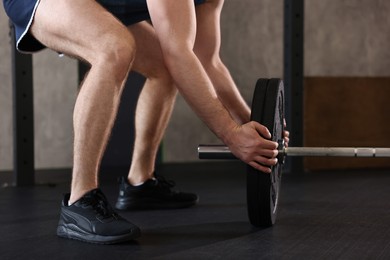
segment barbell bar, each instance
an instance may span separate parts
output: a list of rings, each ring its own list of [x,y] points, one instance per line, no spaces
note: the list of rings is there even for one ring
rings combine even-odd
[[[281,147],[278,151],[278,157],[293,156],[321,157],[390,157],[390,148],[362,147]],[[236,159],[227,146],[219,145],[198,145],[198,155],[200,159]]]

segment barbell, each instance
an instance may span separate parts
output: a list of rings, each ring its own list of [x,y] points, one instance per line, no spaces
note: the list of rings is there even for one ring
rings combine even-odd
[[[278,142],[278,163],[271,167],[271,174],[261,172],[248,165],[247,168],[247,207],[249,220],[251,224],[257,227],[267,227],[271,226],[275,223],[278,205],[281,182],[283,164],[286,156],[326,156],[349,157],[390,157],[390,148],[360,147],[285,147],[283,140],[283,135],[284,127],[283,123],[284,117],[284,85],[281,79],[274,78],[272,79],[260,79],[257,81],[252,101],[251,120],[256,121],[267,127],[272,136],[272,141]],[[221,145],[198,145],[198,154],[200,159],[236,159],[227,146]]]

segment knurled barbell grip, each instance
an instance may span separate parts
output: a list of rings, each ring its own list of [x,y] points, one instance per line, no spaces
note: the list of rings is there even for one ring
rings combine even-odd
[[[343,157],[390,157],[390,148],[380,148],[358,147],[289,147],[279,150],[279,153],[288,156],[302,156]],[[198,154],[200,159],[236,159],[236,157],[232,154],[227,146],[221,145],[198,145]]]

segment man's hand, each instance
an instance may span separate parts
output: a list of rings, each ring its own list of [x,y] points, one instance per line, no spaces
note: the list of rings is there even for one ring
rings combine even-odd
[[[284,142],[284,146],[287,147],[288,147],[289,142],[289,138],[290,134],[288,130],[286,130],[287,124],[286,125],[286,121],[284,118],[283,122],[284,126],[283,136]]]
[[[256,122],[252,121],[250,122],[232,129],[231,132],[226,135],[225,143],[230,149],[233,154],[238,158],[256,169],[266,173],[271,173],[270,166],[277,164],[277,153],[278,143],[268,140],[272,136],[266,127]]]

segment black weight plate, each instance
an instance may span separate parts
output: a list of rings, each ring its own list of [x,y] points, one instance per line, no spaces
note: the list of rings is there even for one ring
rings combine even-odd
[[[282,164],[278,163],[276,166],[272,167],[272,173],[270,174],[261,172],[249,166],[247,169],[247,200],[248,214],[251,224],[257,227],[267,227],[271,226],[275,223],[278,203],[282,169]],[[256,85],[252,103],[252,109],[251,120],[256,121],[267,127],[272,135],[272,140],[277,142],[283,139],[284,98],[284,91],[283,82],[279,79],[259,79]]]

